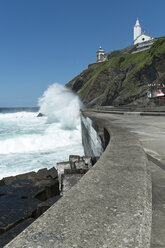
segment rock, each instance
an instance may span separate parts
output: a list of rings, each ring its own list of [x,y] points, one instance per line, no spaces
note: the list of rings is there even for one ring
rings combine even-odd
[[[17,179],[12,182],[12,183],[5,185],[1,187],[0,188],[0,194],[4,195],[8,195],[13,196],[19,198],[26,199],[30,197],[34,197],[41,189],[32,182],[32,180],[17,180]],[[1,197],[0,200],[1,202]],[[43,190],[43,187],[42,188]]]
[[[37,115],[37,117],[41,117],[46,116],[44,114],[40,113]]]
[[[80,89],[82,88],[80,87],[82,87],[84,83],[83,78],[80,77],[80,78],[76,80],[73,86],[73,91],[77,91],[76,92]]]
[[[60,194],[59,187],[59,180],[57,179],[54,180],[49,183],[50,184],[45,185],[44,189],[43,186],[40,191],[36,194],[35,195],[34,197],[37,199],[42,200],[40,201],[45,201],[50,198],[56,195],[59,195]]]
[[[1,180],[0,181],[0,186],[11,184],[13,181],[18,180],[29,180],[34,181],[32,182],[39,181],[41,179],[50,179],[48,178],[56,179],[58,178],[58,174],[56,169],[53,167],[50,169],[44,168],[37,171],[39,172],[34,172],[34,171],[22,174],[21,174],[14,176],[4,178]]]
[[[4,235],[6,241],[7,240],[9,229],[11,233],[15,233],[15,229],[19,223],[32,217],[37,217],[50,207],[50,205],[59,199],[59,186],[58,175],[57,171],[54,167],[49,170],[45,168],[40,170],[37,172],[31,172],[11,177],[3,178],[0,182],[0,235]],[[43,206],[39,205],[43,202]],[[51,198],[51,201],[47,200]]]
[[[0,234],[2,234],[9,230],[10,229],[15,226],[22,221],[30,217],[31,217],[32,214],[37,207],[37,205],[41,202],[38,200],[33,198],[25,199],[19,198],[13,195],[5,195],[0,197]]]
[[[8,243],[14,238],[21,232],[31,224],[35,219],[31,218],[30,218],[26,220],[25,220],[20,223],[15,227],[11,229],[6,233],[2,234],[0,237],[0,248],[4,247],[7,243]]]
[[[0,247],[2,247],[13,238],[20,232],[30,224],[34,219],[39,217],[42,214],[53,204],[60,198],[60,193],[59,188],[62,190],[62,194],[65,194],[71,187],[77,183],[80,179],[88,170],[92,166],[92,162],[91,158],[87,157],[82,157],[75,155],[71,155],[69,159],[70,161],[57,164],[58,171],[54,167],[48,170],[47,168],[41,169],[37,172],[31,172],[11,177],[3,178],[0,182]],[[60,186],[59,185],[58,174],[59,172]]]
[[[38,205],[36,210],[33,214],[32,216],[35,218],[37,218],[42,214],[49,208],[57,201],[61,198],[60,197],[58,194],[57,196],[55,196],[39,204]]]
[[[3,179],[1,180],[0,181],[0,187],[5,185],[5,183]]]
[[[12,177],[7,177],[2,179],[1,181],[0,179],[0,184],[1,186],[6,185],[12,183],[15,179],[16,181],[16,176],[10,176]]]
[[[57,171],[54,167],[50,169],[47,171],[47,173],[46,177],[48,178],[52,178],[53,179],[58,178],[58,172]]]

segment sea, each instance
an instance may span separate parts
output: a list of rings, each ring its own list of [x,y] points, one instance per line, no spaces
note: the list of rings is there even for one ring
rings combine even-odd
[[[22,107],[24,108],[0,108],[0,180],[4,177],[25,173],[31,171],[36,171],[42,168],[47,168],[56,167],[56,162],[68,161],[69,155],[73,154],[83,156],[84,152],[82,144],[81,135],[80,108],[82,108],[82,104],[76,95],[73,94],[70,90],[59,84],[54,84],[50,86],[38,100],[38,107],[30,108]],[[45,116],[37,117],[40,112]]]

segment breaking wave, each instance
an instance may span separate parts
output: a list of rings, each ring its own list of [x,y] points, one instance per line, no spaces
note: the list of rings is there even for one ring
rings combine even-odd
[[[0,177],[1,177],[23,173],[33,170],[37,170],[45,167],[49,168],[56,165],[56,162],[67,161],[70,154],[76,154],[83,155],[84,153],[81,138],[80,109],[82,105],[77,96],[63,86],[57,84],[53,84],[47,89],[39,100],[40,112],[46,116],[39,118],[37,116],[38,112],[30,112],[25,109],[18,112],[7,112],[0,113]]]
[[[48,123],[51,123],[56,122],[60,123],[61,128],[66,129],[73,129],[77,128],[77,125],[79,125],[80,119],[80,109],[82,106],[82,104],[79,99],[77,95],[73,94],[69,89],[63,86],[56,83],[52,85],[44,92],[44,93],[42,97],[39,100],[40,112],[48,117]]]

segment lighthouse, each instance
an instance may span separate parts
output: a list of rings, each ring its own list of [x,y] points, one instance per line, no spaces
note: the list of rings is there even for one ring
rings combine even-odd
[[[141,26],[139,22],[139,21],[138,17],[135,25],[134,28],[134,42],[133,40],[134,45],[139,44],[144,42],[146,43],[147,41],[149,45],[149,43],[152,44],[154,42],[155,38],[147,34],[146,33],[144,29],[143,28],[143,32]]]
[[[100,46],[97,52],[97,62],[101,62],[105,61],[105,56],[103,55],[105,55],[104,51],[101,46]]]
[[[139,22],[139,21],[138,17],[135,25],[134,28],[134,42],[142,33],[141,26]]]

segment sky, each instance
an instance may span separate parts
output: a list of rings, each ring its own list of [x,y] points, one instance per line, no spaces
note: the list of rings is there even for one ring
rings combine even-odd
[[[96,52],[100,45],[107,52],[123,48],[133,44],[133,27],[138,16],[141,25],[149,35],[156,37],[160,37],[165,35],[165,19],[164,14],[165,4],[165,0],[101,0],[5,0],[0,0],[0,107],[30,107],[37,106],[38,99],[50,85],[56,82],[64,85],[88,67],[87,65],[96,61]]]

